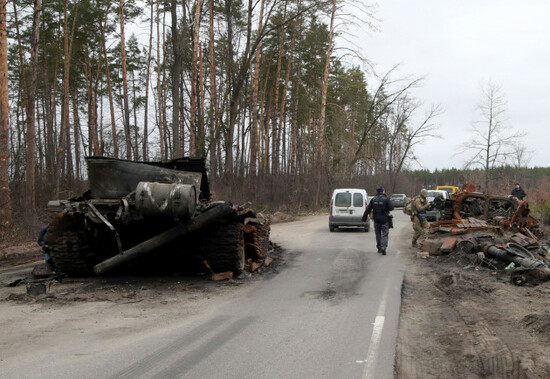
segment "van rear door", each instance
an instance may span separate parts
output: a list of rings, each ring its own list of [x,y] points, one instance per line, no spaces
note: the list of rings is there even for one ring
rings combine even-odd
[[[338,217],[341,216],[351,221],[356,219],[357,217],[360,219],[364,212],[366,204],[366,200],[363,194],[359,192],[347,191],[345,192],[340,192],[336,193],[334,200],[333,209],[333,215]]]

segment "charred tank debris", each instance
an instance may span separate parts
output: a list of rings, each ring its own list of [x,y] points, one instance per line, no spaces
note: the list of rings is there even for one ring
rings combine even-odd
[[[462,191],[455,194],[445,202],[442,220],[430,223],[429,233],[423,243],[423,253],[419,256],[451,254],[455,253],[476,254],[480,263],[495,267],[499,266],[511,272],[511,281],[518,286],[528,283],[535,284],[550,280],[550,258],[548,245],[543,242],[543,234],[540,230],[538,221],[531,216],[528,203],[515,197],[491,195],[477,192],[472,184],[466,184]]]
[[[164,162],[137,162],[101,157],[87,157],[89,188],[82,196],[66,200],[49,201],[47,208],[56,212],[47,229],[46,240],[59,272],[72,276],[100,275],[116,269],[132,267],[161,268],[184,272],[195,269],[209,269],[213,275],[223,273],[226,278],[246,271],[252,271],[270,263],[268,255],[270,226],[269,219],[251,209],[236,206],[226,201],[212,201],[205,162],[202,158],[182,158]]]

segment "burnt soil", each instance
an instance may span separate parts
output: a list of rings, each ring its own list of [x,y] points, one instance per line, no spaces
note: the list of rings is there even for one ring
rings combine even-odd
[[[445,256],[431,256],[427,258],[417,258],[416,252],[409,248],[410,254],[404,254],[407,267],[402,290],[403,296],[397,347],[396,378],[550,378],[550,283],[518,287],[510,282],[510,273],[503,269],[503,265],[492,261],[481,261],[475,254],[455,253]]]

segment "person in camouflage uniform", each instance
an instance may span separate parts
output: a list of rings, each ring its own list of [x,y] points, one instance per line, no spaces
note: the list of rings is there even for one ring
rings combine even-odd
[[[416,242],[420,239],[423,240],[427,234],[428,230],[428,222],[426,219],[426,212],[431,206],[431,202],[428,202],[427,199],[428,191],[425,189],[421,189],[420,196],[415,199],[412,205],[412,213],[411,218],[413,225],[414,232],[412,240],[412,247],[419,247]]]

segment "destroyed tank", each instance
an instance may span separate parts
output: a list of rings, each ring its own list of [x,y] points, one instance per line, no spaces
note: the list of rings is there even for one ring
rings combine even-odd
[[[161,162],[139,162],[101,157],[87,157],[89,190],[80,196],[67,200],[55,200],[48,202],[47,208],[57,212],[49,224],[46,235],[46,241],[59,271],[69,276],[84,276],[92,274],[103,274],[120,266],[128,266],[140,261],[142,266],[162,264],[176,271],[185,271],[187,267],[177,266],[198,263],[215,273],[228,272],[237,274],[244,270],[261,267],[266,257],[269,244],[269,223],[266,218],[250,209],[243,209],[225,201],[212,201],[205,163],[205,159],[187,157]]]

